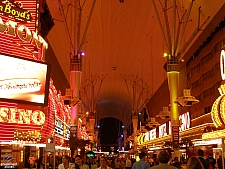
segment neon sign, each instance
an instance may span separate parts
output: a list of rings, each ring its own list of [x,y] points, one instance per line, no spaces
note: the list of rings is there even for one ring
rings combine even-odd
[[[154,130],[153,128],[150,132],[150,140],[156,139],[156,127]]]
[[[32,44],[37,47],[37,48],[41,50],[41,56],[42,56],[41,60],[43,59],[44,53],[48,46],[47,42],[39,35],[38,36],[36,32],[30,30],[30,29],[23,25],[17,25],[17,23],[13,21],[9,20],[5,23],[3,21],[1,17],[0,20],[0,33],[8,34],[9,35],[14,37],[18,37],[21,41],[26,42]]]
[[[179,128],[180,131],[183,131],[188,129],[191,128],[191,122],[190,113],[188,112],[185,113],[179,116],[179,119],[182,123],[180,127]],[[171,123],[169,120],[169,134],[171,134]]]
[[[180,127],[180,131],[183,131],[190,128],[191,122],[190,117],[190,113],[188,112],[185,113],[179,116],[179,120],[183,121],[182,122],[181,126]]]
[[[163,124],[160,126],[159,127],[159,138],[165,136],[167,136],[166,124],[167,123]]]
[[[148,141],[150,140],[150,132],[151,131],[145,133],[145,140]]]
[[[24,9],[22,9],[22,3],[10,3],[10,2],[6,0],[7,1],[0,2],[0,13],[4,14],[4,15],[12,17],[19,20],[26,21],[30,21],[32,18],[31,13],[28,11]]]
[[[38,110],[32,111],[33,110],[28,110],[13,108],[9,108],[1,107],[0,110],[0,122],[15,123],[24,124],[28,124],[43,125],[45,121],[45,115],[42,111]]]

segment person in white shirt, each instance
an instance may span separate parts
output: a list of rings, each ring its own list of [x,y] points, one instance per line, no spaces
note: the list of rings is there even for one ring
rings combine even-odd
[[[93,162],[91,166],[91,169],[97,169],[98,167],[96,160],[93,160]]]
[[[71,167],[72,163],[70,163],[70,157],[68,155],[64,155],[63,157],[62,155],[62,164],[59,164],[58,169],[70,169],[70,165]]]
[[[111,167],[107,166],[107,159],[105,157],[101,157],[100,160],[100,167],[97,169],[113,169]]]

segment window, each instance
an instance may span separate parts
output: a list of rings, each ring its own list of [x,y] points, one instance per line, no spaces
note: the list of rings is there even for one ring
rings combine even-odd
[[[213,56],[211,52],[207,55],[205,56],[201,59],[201,65],[203,65],[211,59],[212,59]]]

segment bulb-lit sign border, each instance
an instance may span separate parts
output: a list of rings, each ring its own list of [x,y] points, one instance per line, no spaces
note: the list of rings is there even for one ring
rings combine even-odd
[[[42,111],[38,110],[32,111],[33,110],[28,110],[13,108],[9,108],[1,107],[0,110],[0,122],[8,123],[25,124],[43,125],[45,121],[45,115]]]

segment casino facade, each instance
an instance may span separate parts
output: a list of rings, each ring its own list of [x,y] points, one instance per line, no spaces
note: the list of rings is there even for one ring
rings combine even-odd
[[[69,153],[68,142],[69,137],[70,107],[64,104],[63,98],[60,91],[57,90],[51,77],[50,78],[51,66],[49,63],[45,63],[45,52],[48,47],[48,43],[38,34],[39,8],[39,1],[22,0],[18,2],[10,1],[0,1],[0,58],[0,106],[0,144],[1,166],[7,165],[5,157],[9,155],[13,156],[12,164],[18,166],[25,164],[31,152],[35,157],[39,157],[43,154],[47,136],[55,136],[56,150],[62,153]]]

